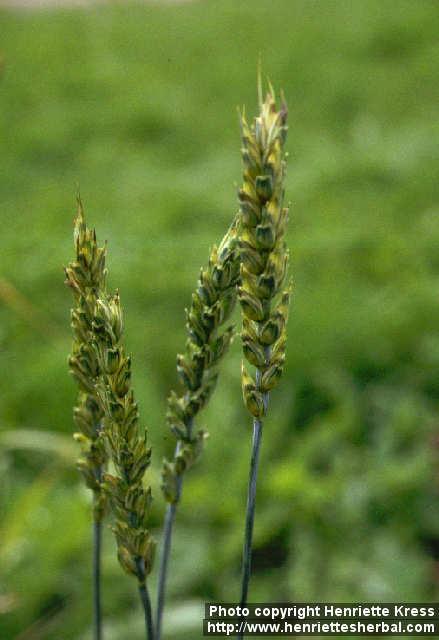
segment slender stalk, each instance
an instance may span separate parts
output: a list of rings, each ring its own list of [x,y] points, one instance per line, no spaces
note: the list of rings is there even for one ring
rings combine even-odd
[[[148,589],[145,583],[139,585],[139,592],[142,603],[144,610],[145,619],[146,635],[147,640],[154,640],[154,628],[151,602]]]
[[[93,526],[93,599],[94,621],[94,636],[95,640],[102,640],[102,624],[101,601],[101,551],[102,529],[102,525],[101,521],[94,521]]]
[[[160,562],[157,592],[156,634],[155,640],[161,640],[163,613],[165,604],[167,575],[172,543],[173,528],[175,520],[178,505],[180,501],[183,487],[183,474],[178,474],[176,478],[176,493],[174,502],[168,504],[164,524],[162,552]],[[182,442],[178,441],[175,450],[174,457],[177,458],[180,452]],[[188,429],[190,435],[192,433],[193,423],[191,419],[188,423]]]
[[[168,505],[165,517],[163,539],[163,544],[159,570],[158,585],[157,611],[156,620],[156,635],[155,640],[161,640],[163,613],[166,595],[166,587],[168,567],[171,549],[173,530],[178,503],[176,502]],[[178,502],[181,495],[183,482],[183,478],[180,474],[177,479]]]
[[[94,492],[93,498],[94,502],[93,543],[93,607],[94,629],[94,640],[102,640],[102,619],[101,596],[101,558],[102,536],[102,521],[101,514],[98,516],[101,500],[101,496]],[[97,466],[95,471],[96,481],[100,484],[102,480],[102,466]],[[101,430],[99,425],[98,431]]]
[[[253,533],[255,513],[257,481],[258,470],[263,428],[263,423],[261,419],[255,417],[253,420],[253,431],[252,448],[250,464],[247,502],[242,562],[242,572],[241,595],[240,602],[241,606],[245,606],[247,602],[249,583],[251,572],[251,562]],[[256,387],[259,391],[261,383],[261,373],[258,368],[256,371]],[[265,411],[267,411],[269,395],[267,392],[262,394]],[[269,350],[266,348],[266,357],[269,358]],[[239,633],[238,638],[240,640],[243,636]]]
[[[139,594],[144,611],[146,635],[147,640],[155,640],[153,619],[151,601],[148,588],[147,589],[146,581],[145,566],[143,558],[137,557],[135,563],[139,582],[138,585]]]
[[[253,532],[256,498],[257,477],[258,471],[260,447],[262,438],[263,424],[260,419],[255,418],[253,421],[253,437],[248,489],[244,539],[242,563],[242,578],[240,603],[242,607],[247,604],[248,589],[251,571],[251,561]],[[240,634],[239,638],[243,637]]]

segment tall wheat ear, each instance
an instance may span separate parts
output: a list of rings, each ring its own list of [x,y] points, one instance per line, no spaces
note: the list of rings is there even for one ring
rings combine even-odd
[[[267,413],[270,393],[281,377],[285,360],[286,330],[291,285],[284,288],[288,267],[289,256],[285,240],[285,234],[288,218],[288,208],[284,206],[285,157],[284,148],[287,131],[287,109],[284,99],[278,109],[274,91],[271,86],[264,101],[259,89],[259,114],[249,126],[244,114],[241,115],[243,183],[239,193],[239,219],[240,282],[238,292],[242,315],[242,346],[244,358],[247,363],[242,362],[242,389],[245,406],[253,418],[253,435],[246,515],[242,571],[241,604],[246,605],[251,568],[251,557],[258,465],[264,417]]]

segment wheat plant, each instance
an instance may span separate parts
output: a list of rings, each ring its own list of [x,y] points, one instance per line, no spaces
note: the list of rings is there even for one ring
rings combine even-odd
[[[254,372],[242,363],[242,390],[245,405],[253,418],[253,430],[242,567],[241,605],[246,605],[250,575],[257,478],[263,423],[268,407],[269,394],[281,376],[285,358],[286,330],[290,290],[284,286],[288,265],[288,253],[284,239],[289,210],[284,206],[285,144],[287,111],[284,100],[278,110],[272,87],[263,101],[259,87],[259,114],[250,126],[241,115],[243,174],[243,185],[239,192],[239,212],[218,247],[212,247],[207,267],[202,268],[187,314],[185,351],[177,356],[177,372],[181,388],[168,396],[166,420],[176,441],[173,459],[163,461],[161,487],[167,506],[164,522],[158,580],[156,620],[155,626],[147,580],[153,566],[155,543],[149,527],[151,491],[144,478],[152,457],[145,431],[140,431],[138,409],[131,386],[131,359],[126,355],[123,340],[124,324],[119,294],[110,295],[106,288],[106,247],[98,247],[95,232],[87,227],[80,201],[74,231],[76,257],[66,269],[66,281],[74,293],[75,306],[72,311],[73,345],[69,366],[79,386],[78,401],[74,411],[76,438],[81,444],[82,454],[78,464],[87,485],[93,491],[94,545],[94,640],[102,639],[100,595],[100,556],[102,520],[108,504],[111,512],[119,562],[124,570],[136,578],[145,616],[147,640],[161,640],[168,569],[175,518],[182,495],[184,476],[201,455],[207,433],[196,425],[198,415],[208,401],[216,385],[221,361],[233,339],[234,327],[228,323],[238,297],[242,315],[242,346],[244,357]]]
[[[103,438],[109,450],[114,469],[114,474],[105,473],[103,477],[103,489],[108,496],[114,517],[113,530],[116,538],[119,562],[124,570],[137,578],[139,592],[143,606],[148,640],[154,640],[154,629],[151,603],[146,579],[152,568],[155,542],[148,528],[148,519],[151,502],[151,489],[144,486],[144,474],[150,464],[151,450],[147,447],[146,430],[142,436],[138,427],[139,416],[138,409],[131,386],[131,359],[126,356],[123,341],[123,319],[119,293],[112,296],[105,295],[97,300],[93,322],[93,339],[99,365],[100,375],[96,382],[97,393],[104,415]]]
[[[239,265],[237,247],[237,220],[235,219],[218,247],[213,246],[207,267],[201,269],[197,289],[192,295],[192,302],[187,314],[187,339],[185,353],[177,355],[177,371],[181,387],[180,393],[172,391],[168,399],[167,422],[177,441],[172,461],[164,460],[162,471],[162,490],[168,505],[165,517],[161,561],[159,569],[156,640],[160,640],[165,597],[166,581],[174,521],[178,504],[181,498],[184,474],[194,463],[201,453],[207,433],[201,429],[196,429],[195,418],[208,401],[215,387],[218,376],[218,365],[231,343],[234,331],[233,326],[223,327],[230,317],[236,302],[236,289],[239,273]]]
[[[69,368],[79,386],[78,399],[74,411],[74,420],[77,431],[75,438],[81,445],[81,455],[77,464],[87,486],[93,492],[93,590],[94,612],[94,640],[101,640],[102,634],[101,611],[101,550],[102,522],[106,505],[106,499],[101,485],[102,475],[107,463],[107,454],[100,435],[102,428],[103,414],[96,391],[95,381],[99,375],[99,365],[93,345],[93,322],[97,301],[105,292],[106,270],[105,264],[106,248],[97,246],[96,233],[86,226],[81,202],[78,196],[78,211],[75,222],[74,233],[75,260],[70,263],[65,270],[67,284],[73,292],[75,305],[71,313],[71,324],[74,338],[72,351],[69,361]]]
[[[137,578],[139,592],[144,610],[148,640],[155,638],[151,603],[146,581],[152,567],[155,544],[147,524],[151,499],[151,489],[144,486],[144,474],[150,463],[151,451],[146,444],[146,431],[142,437],[138,425],[138,410],[131,387],[131,360],[126,356],[123,344],[123,318],[119,295],[109,295],[106,290],[106,247],[98,247],[95,231],[86,226],[82,204],[78,198],[78,210],[74,230],[76,258],[65,270],[67,284],[74,292],[75,306],[71,313],[74,342],[68,365],[80,388],[78,402],[74,410],[75,423],[79,431],[74,436],[82,445],[82,455],[77,464],[94,496],[94,552],[93,556],[94,578],[94,634],[96,640],[102,640],[102,629],[100,595],[100,560],[103,516],[108,503],[114,516],[113,530],[116,538],[119,561],[124,570]],[[110,460],[114,470],[113,474],[106,471]]]
[[[253,419],[253,434],[245,526],[242,568],[241,605],[246,605],[251,568],[251,557],[258,467],[264,417],[267,412],[270,391],[275,387],[282,373],[285,358],[286,326],[290,294],[289,289],[283,290],[288,264],[288,253],[284,237],[288,218],[288,210],[284,205],[284,187],[285,165],[284,147],[287,131],[287,110],[284,100],[278,110],[272,87],[264,100],[259,88],[259,114],[250,126],[243,113],[241,117],[243,176],[243,185],[239,192],[239,210],[240,232],[239,240],[241,267],[240,274],[239,299],[242,313],[242,345],[244,358],[254,369],[253,375],[243,361],[242,368],[242,387],[244,403]]]

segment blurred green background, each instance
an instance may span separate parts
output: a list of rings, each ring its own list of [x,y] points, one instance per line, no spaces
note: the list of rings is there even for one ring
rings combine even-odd
[[[175,354],[184,347],[184,310],[211,245],[219,240],[236,210],[236,189],[240,179],[240,141],[236,106],[246,104],[249,115],[255,113],[257,57],[275,85],[285,90],[290,110],[288,197],[293,202],[289,238],[295,287],[285,378],[273,395],[265,430],[259,483],[251,600],[438,601],[439,559],[438,457],[439,449],[439,9],[436,0],[246,0],[211,0],[28,11],[0,8],[1,102],[0,214],[1,218],[0,283],[1,392],[0,397],[0,638],[7,640],[86,640],[90,638],[90,500],[73,465],[77,449],[71,438],[75,387],[68,374],[70,292],[64,287],[62,267],[73,257],[72,232],[76,190],[79,182],[89,222],[109,244],[110,287],[119,287],[126,315],[128,346],[134,361],[134,386],[154,450],[154,528],[158,531],[165,508],[157,485],[161,457],[174,446],[164,423],[165,397],[175,383]],[[205,455],[188,477],[176,529],[165,637],[186,640],[201,637],[201,606],[205,600],[237,600],[250,436],[250,421],[241,403],[239,341],[226,360],[219,387],[200,423],[212,432]],[[133,581],[122,573],[116,561],[111,531],[106,532],[104,559],[104,602],[107,640],[142,638],[141,614]]]

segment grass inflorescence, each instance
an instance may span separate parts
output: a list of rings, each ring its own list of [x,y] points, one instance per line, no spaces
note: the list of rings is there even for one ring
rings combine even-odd
[[[98,522],[102,519],[105,507],[105,498],[101,484],[102,471],[106,464],[108,457],[100,437],[102,426],[103,412],[97,394],[95,382],[100,373],[98,360],[93,344],[93,322],[97,301],[105,293],[106,273],[105,261],[107,248],[98,246],[95,231],[86,226],[81,200],[78,199],[78,213],[75,221],[74,242],[76,257],[65,269],[66,283],[73,291],[75,303],[71,313],[71,323],[74,339],[72,351],[69,361],[70,370],[79,386],[78,401],[74,409],[74,420],[78,431],[74,438],[81,444],[82,454],[78,461],[78,466],[88,487],[94,492],[94,517]]]
[[[288,253],[284,237],[288,218],[288,209],[284,205],[284,188],[285,166],[284,145],[287,132],[287,109],[284,100],[277,109],[274,92],[271,87],[264,101],[259,90],[259,114],[250,126],[243,114],[241,118],[243,174],[243,185],[239,192],[240,250],[241,267],[239,293],[242,315],[242,345],[244,358],[254,369],[254,374],[250,373],[246,365],[242,362],[242,388],[244,403],[253,418],[253,436],[244,539],[241,595],[241,605],[246,604],[251,568],[251,559],[257,476],[263,424],[262,419],[267,411],[270,391],[275,387],[282,374],[285,359],[286,327],[290,295],[289,288],[283,289],[288,267]]]
[[[218,376],[218,365],[231,343],[234,332],[233,324],[221,330],[223,326],[229,319],[235,305],[239,267],[237,245],[237,224],[235,220],[218,247],[213,246],[207,267],[201,269],[197,289],[192,295],[192,303],[187,313],[187,338],[185,352],[177,356],[177,371],[181,387],[181,393],[171,392],[168,401],[167,418],[168,424],[178,443],[173,461],[165,460],[162,473],[162,489],[166,500],[171,503],[179,502],[178,479],[195,461],[201,453],[203,442],[207,434],[202,430],[195,430],[194,421],[199,412],[206,404],[215,387]]]
[[[218,247],[213,246],[207,267],[201,269],[196,291],[192,295],[191,307],[186,311],[187,319],[187,338],[185,352],[177,356],[177,371],[181,387],[180,393],[172,391],[168,399],[167,422],[177,441],[173,460],[164,460],[162,471],[162,489],[165,499],[169,504],[164,522],[163,544],[159,576],[158,591],[156,640],[160,640],[168,564],[176,509],[181,497],[184,474],[200,456],[207,433],[202,429],[196,429],[195,418],[208,401],[216,385],[219,364],[231,344],[234,333],[233,324],[223,328],[228,321],[235,306],[237,293],[236,288],[239,275],[239,266],[237,240],[237,220],[236,217]]]
[[[67,284],[73,292],[75,305],[71,312],[71,324],[74,338],[72,351],[69,361],[69,368],[79,387],[78,399],[74,411],[74,420],[77,431],[74,436],[81,446],[81,455],[77,463],[87,486],[93,493],[93,568],[94,632],[95,640],[100,640],[102,633],[101,610],[101,552],[102,522],[106,507],[106,497],[102,487],[102,475],[107,465],[108,457],[101,436],[103,424],[103,411],[98,398],[95,382],[100,374],[100,367],[93,343],[93,323],[98,299],[105,294],[106,278],[106,247],[98,247],[95,231],[87,227],[81,201],[78,196],[78,210],[75,222],[74,233],[75,260],[70,263],[65,270]]]
[[[124,570],[137,578],[140,592],[144,606],[149,637],[153,638],[153,628],[149,596],[146,586],[146,579],[152,568],[155,543],[148,527],[148,518],[152,498],[150,488],[144,486],[144,474],[150,464],[151,450],[147,445],[146,431],[141,436],[138,425],[139,413],[131,386],[131,359],[126,356],[123,341],[123,319],[119,293],[112,296],[108,295],[98,299],[93,324],[94,345],[101,373],[96,384],[98,396],[104,415],[103,437],[110,453],[115,473],[105,473],[103,480],[103,489],[108,496],[114,517],[113,529],[117,543],[119,561]]]

